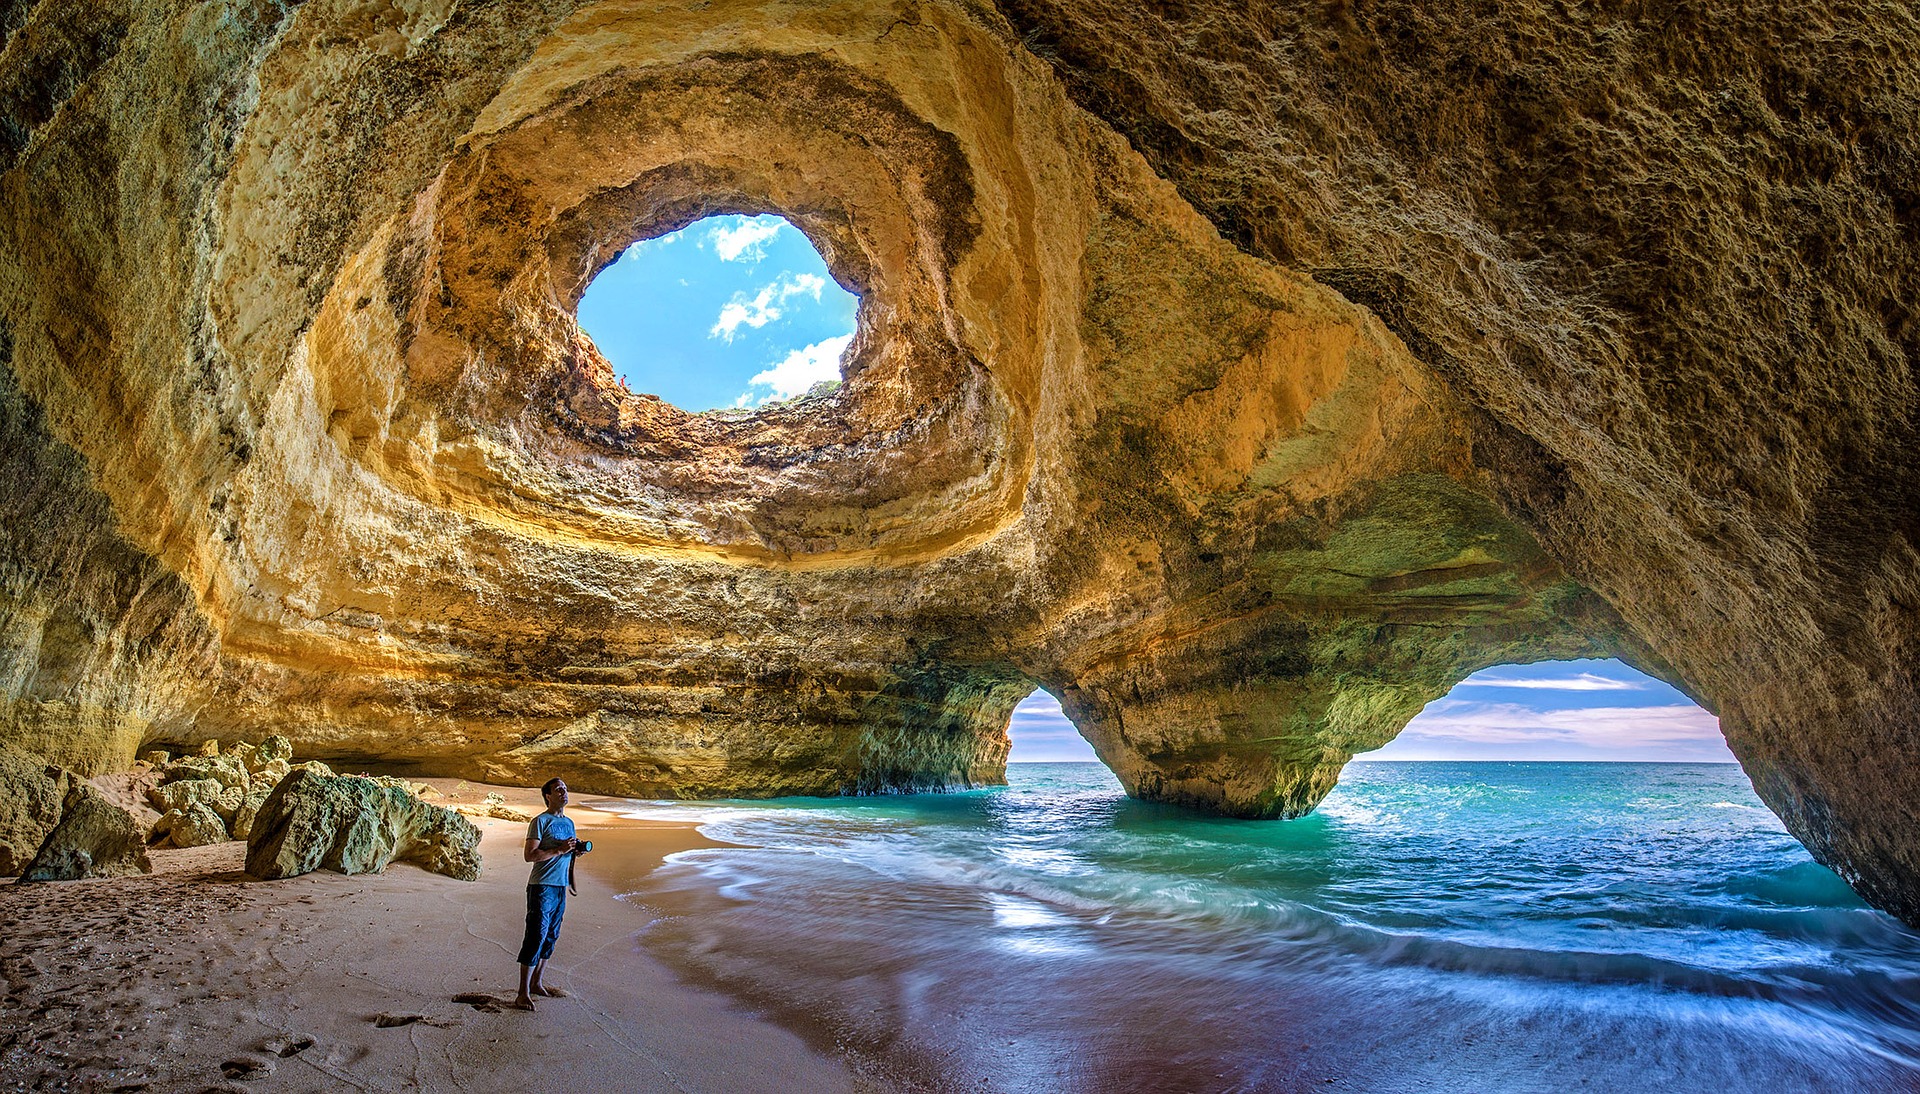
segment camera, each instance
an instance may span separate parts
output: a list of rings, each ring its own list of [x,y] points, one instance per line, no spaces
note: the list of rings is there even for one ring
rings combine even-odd
[[[582,840],[577,843],[574,853],[578,854],[590,852],[593,847],[592,841],[588,840]]]

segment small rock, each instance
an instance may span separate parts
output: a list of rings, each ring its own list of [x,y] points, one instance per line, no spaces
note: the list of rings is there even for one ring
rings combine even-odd
[[[162,813],[184,810],[190,805],[198,803],[211,805],[225,788],[218,780],[207,778],[186,778],[164,783],[149,790],[148,799],[155,809]]]
[[[174,761],[162,770],[162,785],[184,780],[214,780],[224,786],[245,788],[249,782],[249,774],[245,766],[233,757],[205,757],[193,756]]]
[[[282,759],[274,759],[255,764],[251,770],[250,788],[262,787],[269,790],[291,771],[291,763]]]
[[[259,811],[271,793],[271,785],[265,785],[257,776],[255,782],[248,790],[244,801],[237,811],[228,828],[234,839],[249,839]]]
[[[230,830],[238,812],[247,800],[248,791],[241,787],[225,787],[208,804],[227,826]]]

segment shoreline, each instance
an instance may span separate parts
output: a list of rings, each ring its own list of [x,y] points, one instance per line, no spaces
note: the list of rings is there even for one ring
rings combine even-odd
[[[452,1002],[454,995],[485,992],[501,1004],[512,1000],[525,907],[520,823],[480,818],[483,877],[465,883],[397,863],[382,874],[348,876],[322,871],[271,883],[243,874],[244,843],[154,852],[154,875],[73,882],[0,883],[0,973],[7,991],[0,1013],[0,1072],[9,1088],[189,1090],[510,1090],[574,1082],[631,1091],[860,1091],[849,1065],[721,995],[686,983],[638,942],[649,922],[607,880],[612,870],[642,876],[675,851],[712,846],[693,825],[633,819],[598,810],[587,798],[568,807],[583,835],[597,843],[581,874],[546,981],[570,997],[540,1001],[538,1013]],[[540,810],[538,790],[427,778],[443,794],[432,803],[477,802],[490,790],[525,812]]]

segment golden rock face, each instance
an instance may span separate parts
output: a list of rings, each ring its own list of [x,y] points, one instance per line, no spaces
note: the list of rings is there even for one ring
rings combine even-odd
[[[1745,138],[1793,154],[1746,192],[1697,162],[1661,184],[1622,147],[1690,147],[1716,82],[1628,33],[1644,64],[1629,73],[1587,31],[1517,7],[1509,24],[1435,29],[1412,13],[1260,13],[1190,4],[1179,26],[1125,5],[362,3],[316,0],[288,14],[240,3],[29,8],[6,27],[0,266],[0,737],[85,770],[127,763],[142,743],[287,733],[303,755],[652,796],[822,794],[994,783],[1004,776],[1007,714],[1035,685],[1049,688],[1132,794],[1243,816],[1298,816],[1322,799],[1351,754],[1386,743],[1423,704],[1481,666],[1542,658],[1622,654],[1709,702],[1770,805],[1871,899],[1913,919],[1915,559],[1904,448],[1913,436],[1910,299],[1852,275],[1763,290],[1754,277],[1844,267],[1764,252],[1734,231],[1808,195],[1850,199],[1856,237],[1910,290],[1913,244],[1861,203],[1898,197],[1865,136],[1830,163],[1795,143],[1813,124],[1793,117]],[[631,243],[717,212],[778,212],[808,234],[862,309],[840,390],[752,413],[691,415],[622,387],[572,317],[587,281]],[[1477,76],[1419,68],[1396,33],[1411,30],[1481,61]],[[1643,252],[1697,230],[1702,250]],[[1913,113],[1911,90],[1871,101]],[[1582,98],[1597,71],[1619,91]]]

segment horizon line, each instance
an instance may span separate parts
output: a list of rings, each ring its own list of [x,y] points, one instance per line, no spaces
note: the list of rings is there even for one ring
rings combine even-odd
[[[1689,759],[1638,760],[1626,759],[1586,759],[1562,760],[1531,758],[1456,758],[1434,759],[1398,758],[1367,758],[1363,756],[1357,756],[1347,762],[1394,763],[1591,763],[1595,764],[1630,763],[1702,764],[1740,766],[1739,760]],[[1034,763],[1089,763],[1105,765],[1101,760],[1010,760],[1007,765]]]

